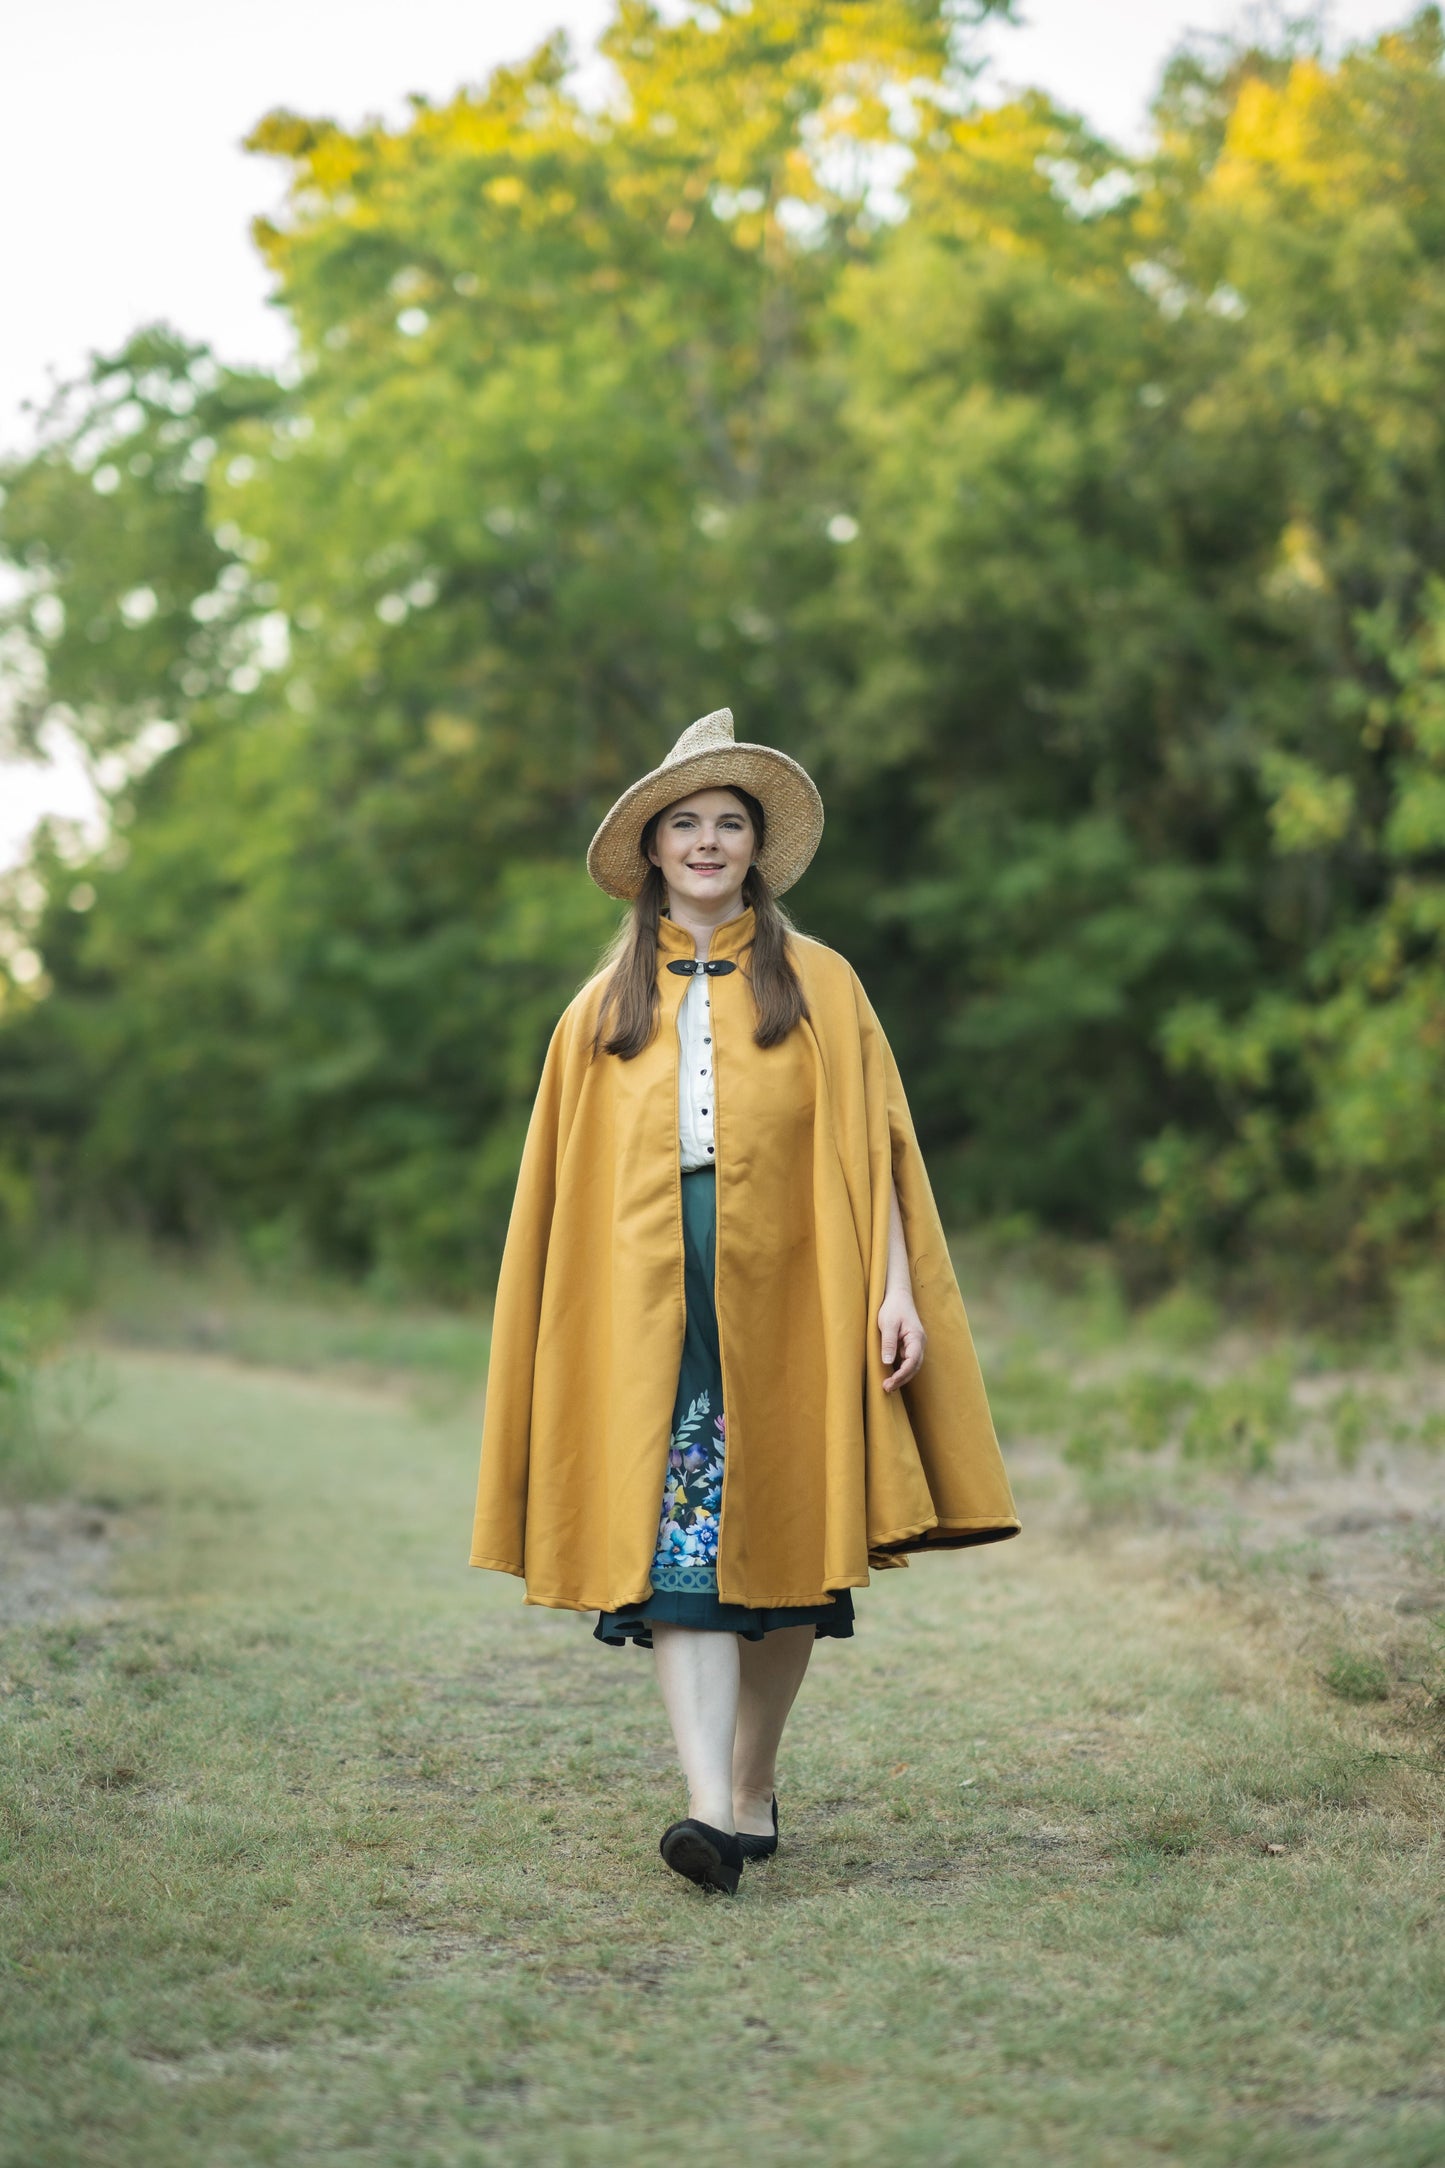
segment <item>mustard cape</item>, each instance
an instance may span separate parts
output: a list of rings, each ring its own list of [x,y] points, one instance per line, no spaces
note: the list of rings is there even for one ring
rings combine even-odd
[[[715,1286],[727,1435],[717,1574],[720,1600],[755,1607],[806,1606],[869,1581],[869,1567],[907,1563],[900,1553],[1000,1540],[1019,1530],[958,1285],[892,1051],[858,978],[842,955],[798,934],[788,938],[810,1015],[777,1046],[760,1050],[745,963],[755,917],[751,907],[713,932],[708,957],[744,966],[709,979],[714,1060],[717,1215]],[[648,1596],[685,1321],[678,1131],[678,1009],[690,979],[666,966],[696,952],[691,935],[665,918],[659,929],[660,1028],[633,1060],[589,1051],[606,979],[599,973],[569,1003],[550,1043],[527,1136],[497,1289],[471,1564],[523,1576],[530,1604],[614,1611]],[[886,1289],[892,1173],[898,1192],[916,1305],[928,1337],[924,1366],[911,1384],[886,1395],[877,1316]]]

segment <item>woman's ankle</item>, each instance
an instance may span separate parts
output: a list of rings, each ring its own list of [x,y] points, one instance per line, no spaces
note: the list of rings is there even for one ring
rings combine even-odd
[[[736,1833],[736,1824],[732,1800],[706,1794],[694,1794],[689,1792],[688,1817],[729,1834]]]
[[[750,1824],[756,1825],[753,1833],[761,1833],[771,1828],[774,1791],[772,1782],[761,1786],[753,1784],[744,1785],[735,1780],[733,1787],[732,1804],[737,1826],[741,1829]]]

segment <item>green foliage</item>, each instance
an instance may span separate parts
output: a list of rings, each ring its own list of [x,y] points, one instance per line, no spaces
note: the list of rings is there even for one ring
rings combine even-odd
[[[32,748],[46,715],[59,711],[93,754],[111,755],[117,782],[158,743],[147,732],[224,694],[231,677],[246,670],[275,592],[250,580],[241,554],[208,517],[207,481],[228,432],[280,406],[281,388],[264,374],[221,369],[205,350],[157,326],[139,334],[114,356],[96,361],[86,381],[57,396],[45,420],[44,448],[29,460],[10,463],[4,475],[3,539],[7,556],[26,576],[26,593],[6,614],[12,633],[29,643],[32,669],[11,674],[8,727],[19,748]]]
[[[1429,1264],[1397,1273],[1392,1286],[1397,1331],[1404,1351],[1430,1355],[1445,1353],[1445,1274],[1437,1264]]]
[[[1196,1285],[1181,1283],[1172,1288],[1146,1309],[1138,1320],[1139,1329],[1145,1337],[1174,1352],[1185,1353],[1207,1346],[1219,1335],[1223,1322],[1221,1307],[1215,1298]]]
[[[229,370],[166,331],[144,332],[57,407],[40,453],[5,472],[0,547],[24,575],[5,638],[20,743],[59,714],[102,761],[114,832],[93,863],[50,834],[7,913],[45,973],[3,992],[0,1089],[8,1163],[37,1197],[90,1200],[170,1234],[240,1229],[255,1248],[404,1284],[471,1290],[493,1263],[546,1032],[616,923],[581,866],[598,815],[691,716],[719,703],[818,773],[830,825],[796,909],[858,965],[891,1030],[943,1197],[955,1216],[1126,1238],[1143,1282],[1243,1276],[1258,1302],[1385,1305],[1436,1266],[1445,1237],[1445,590],[1437,576],[1445,500],[1445,42],[1436,10],[1327,66],[1304,35],[1180,56],[1162,84],[1153,152],[1132,160],[1033,93],[986,113],[968,105],[968,11],[898,0],[785,0],[676,14],[620,0],[605,43],[623,90],[600,114],[576,105],[561,41],[396,129],[270,115],[252,145],[290,167],[287,213],[260,236],[301,346],[294,381]],[[1201,1458],[1267,1457],[1274,1415],[1259,1405],[1192,1413]]]

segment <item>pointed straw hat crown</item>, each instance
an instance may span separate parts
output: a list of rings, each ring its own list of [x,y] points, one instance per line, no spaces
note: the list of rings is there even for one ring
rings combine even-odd
[[[589,874],[606,893],[624,901],[637,897],[649,868],[640,843],[648,819],[679,799],[706,788],[742,788],[760,801],[765,814],[765,840],[756,862],[773,893],[780,894],[799,879],[817,849],[823,826],[823,805],[815,785],[800,764],[770,746],[735,742],[732,711],[724,707],[693,722],[682,734],[664,761],[625,791],[599,825],[586,856]]]

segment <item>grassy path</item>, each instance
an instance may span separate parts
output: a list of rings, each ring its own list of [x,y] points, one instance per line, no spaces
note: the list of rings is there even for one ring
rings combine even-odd
[[[860,1598],[858,1639],[820,1648],[781,1775],[785,1851],[729,1907],[667,1877],[654,1846],[680,1798],[646,1657],[599,1648],[587,1620],[523,1608],[517,1585],[464,1568],[477,1415],[418,1412],[404,1395],[192,1357],[113,1355],[117,1394],[97,1426],[87,1491],[114,1499],[130,1526],[105,1608],[71,1623],[11,1630],[0,1641],[4,1863],[0,2158],[24,2168],[249,2168],[262,2163],[658,2168],[664,2163],[1035,2164],[1337,2164],[1422,2168],[1445,2161],[1445,1905],[1436,1780],[1239,1621],[1216,1594],[1163,1574],[1148,1549],[1084,1541],[1025,1484],[1023,1541],[882,1576]]]

